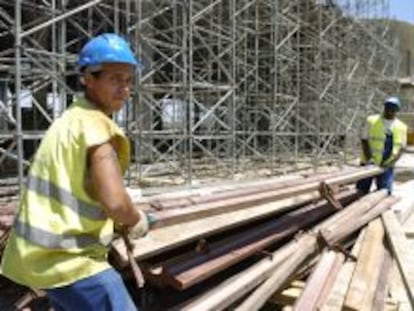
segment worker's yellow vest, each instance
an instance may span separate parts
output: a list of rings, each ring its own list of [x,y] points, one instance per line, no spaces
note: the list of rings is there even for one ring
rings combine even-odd
[[[129,163],[130,144],[122,131],[113,121],[82,98],[74,103],[62,116],[51,125],[38,149],[27,177],[26,185],[22,192],[19,211],[4,252],[2,262],[2,269],[5,276],[21,284],[36,288],[51,288],[63,286],[93,275],[109,268],[107,261],[107,250],[113,234],[113,221],[106,216],[99,204],[86,193],[84,187],[84,179],[87,168],[87,149],[92,146],[101,144],[111,139],[115,140],[121,169],[124,173]]]
[[[382,161],[382,156],[384,148],[386,136],[384,129],[384,124],[382,115],[373,115],[368,117],[367,121],[369,125],[368,136],[368,140],[369,146],[371,150],[373,159],[376,165],[380,165]],[[394,160],[396,155],[398,154],[402,147],[402,141],[403,137],[407,135],[407,127],[404,123],[397,119],[396,119],[391,128],[393,140],[393,147],[392,152],[390,158],[387,159],[385,164]],[[361,157],[361,162],[364,163],[368,160],[363,153]]]

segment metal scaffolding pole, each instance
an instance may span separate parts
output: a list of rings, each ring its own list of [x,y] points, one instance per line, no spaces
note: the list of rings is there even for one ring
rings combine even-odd
[[[44,131],[81,90],[76,74],[75,61],[79,49],[90,37],[103,32],[118,32],[130,39],[137,56],[143,60],[145,69],[137,74],[131,102],[115,119],[125,128],[133,144],[133,162],[128,172],[128,180],[132,185],[160,178],[165,182],[191,185],[204,178],[234,178],[240,174],[282,174],[287,166],[299,168],[331,162],[340,164],[356,156],[358,129],[365,115],[377,109],[384,96],[392,92],[396,85],[391,79],[398,75],[397,50],[388,30],[389,0],[344,0],[330,1],[308,0],[152,0],[121,1],[117,0],[74,1],[56,0],[36,4],[31,1],[0,1],[0,37],[4,43],[0,48],[0,72],[6,76],[14,71],[15,79],[10,90],[15,116],[9,112],[7,102],[0,102],[1,171],[10,163],[16,164],[16,176],[20,185],[24,178],[24,166],[29,162]],[[23,100],[22,94],[30,94],[31,101]]]
[[[23,148],[22,118],[21,103],[21,61],[22,53],[21,55],[22,44],[21,27],[22,21],[21,8],[21,4],[22,0],[16,0],[15,7],[15,98],[16,106],[15,104],[16,116],[16,130],[17,150],[18,160],[17,164],[18,172],[18,184],[20,189],[22,188],[24,179],[23,162],[24,157]]]

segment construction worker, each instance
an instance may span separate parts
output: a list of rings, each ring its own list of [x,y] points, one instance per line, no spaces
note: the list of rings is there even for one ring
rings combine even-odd
[[[145,234],[149,227],[146,214],[134,207],[125,189],[122,176],[129,163],[130,145],[123,132],[111,119],[111,114],[119,110],[129,98],[135,70],[138,63],[127,42],[117,34],[104,34],[91,39],[80,52],[78,63],[85,96],[76,100],[48,129],[37,151],[28,174],[26,185],[22,191],[19,210],[2,258],[2,269],[5,276],[16,282],[26,286],[45,290],[52,305],[57,310],[137,310],[120,276],[107,262],[107,252],[114,233],[114,224],[129,228],[129,237],[135,239]]]
[[[407,126],[396,117],[397,112],[401,109],[401,101],[396,97],[390,97],[384,103],[383,113],[369,116],[366,121],[362,129],[361,136],[362,151],[361,158],[361,165],[365,165],[374,164],[384,169],[383,173],[375,177],[378,189],[388,189],[388,193],[391,194],[394,177],[394,166],[401,156],[406,146],[407,134]],[[357,183],[358,190],[365,194],[370,190],[373,178],[366,178]]]

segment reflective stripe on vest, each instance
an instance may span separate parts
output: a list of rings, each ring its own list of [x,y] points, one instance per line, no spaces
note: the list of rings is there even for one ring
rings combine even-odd
[[[43,247],[53,249],[62,249],[81,248],[89,246],[95,244],[100,243],[105,246],[109,245],[113,238],[113,235],[108,236],[98,239],[90,235],[83,234],[81,235],[71,235],[65,234],[61,235],[52,233],[39,228],[34,227],[22,222],[17,218],[14,224],[14,229],[17,234],[23,238],[36,244]]]
[[[49,197],[66,206],[72,210],[76,213],[86,218],[93,220],[105,220],[107,217],[104,212],[100,208],[96,206],[80,200],[76,198],[73,194],[68,191],[57,186],[50,182],[37,177],[32,175],[28,175],[26,185],[27,189],[36,192],[36,193],[44,196]]]

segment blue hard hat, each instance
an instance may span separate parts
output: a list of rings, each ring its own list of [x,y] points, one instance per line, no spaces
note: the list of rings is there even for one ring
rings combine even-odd
[[[135,57],[127,41],[118,35],[113,33],[106,33],[95,37],[85,44],[80,53],[77,63],[79,69],[90,66],[97,66],[106,63],[121,63],[130,64],[134,66],[140,66],[140,62]]]
[[[399,110],[401,107],[401,103],[398,97],[391,97],[387,98],[384,104],[388,104],[393,105],[397,107]]]

